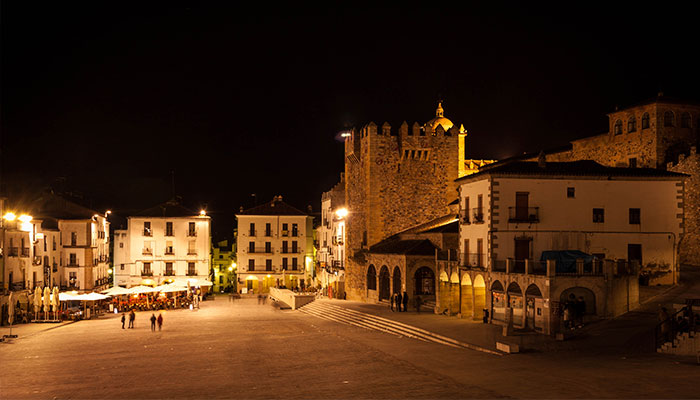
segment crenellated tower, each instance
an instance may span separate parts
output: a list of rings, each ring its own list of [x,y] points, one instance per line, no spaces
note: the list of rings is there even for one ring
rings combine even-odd
[[[350,298],[363,299],[364,269],[361,262],[363,250],[396,233],[446,214],[448,209],[448,204],[457,198],[455,179],[465,170],[464,142],[467,134],[462,127],[458,128],[445,117],[441,102],[437,108],[434,118],[424,124],[403,122],[396,130],[386,122],[379,126],[371,122],[358,129],[353,129],[345,144],[346,203],[350,212],[346,240],[346,290]]]

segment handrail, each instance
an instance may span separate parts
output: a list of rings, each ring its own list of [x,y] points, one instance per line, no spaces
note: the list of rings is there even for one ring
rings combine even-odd
[[[695,330],[697,325],[698,321],[695,321],[691,305],[686,305],[671,315],[665,320],[658,323],[655,327],[655,348],[659,348],[665,343],[670,341],[672,344],[678,333],[684,332],[679,327],[676,321],[679,314],[688,312],[689,316],[687,330]],[[669,324],[669,332],[667,336],[664,336],[662,326],[667,323]]]

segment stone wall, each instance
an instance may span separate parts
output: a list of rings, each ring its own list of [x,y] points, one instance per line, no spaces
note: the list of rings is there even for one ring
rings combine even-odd
[[[458,197],[455,180],[458,176],[460,159],[464,162],[459,155],[459,132],[455,127],[446,132],[439,127],[434,133],[422,131],[417,123],[409,130],[407,124],[403,124],[400,129],[392,134],[391,127],[386,123],[379,127],[371,122],[360,130],[353,130],[345,145],[346,204],[350,212],[347,234],[346,290],[350,299],[364,299],[365,293],[364,270],[366,263],[362,255],[357,253],[388,237],[418,224],[427,222],[443,215],[449,203]]]
[[[696,265],[700,266],[700,156],[697,152],[697,147],[692,147],[688,156],[680,155],[677,163],[668,163],[667,170],[690,175],[685,181],[683,198],[685,219],[684,217],[684,234],[681,240],[680,245],[679,255],[681,263]]]

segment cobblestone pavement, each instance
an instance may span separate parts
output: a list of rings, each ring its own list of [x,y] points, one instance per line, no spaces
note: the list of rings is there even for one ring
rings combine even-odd
[[[429,343],[326,321],[295,311],[281,311],[267,305],[258,305],[255,298],[244,298],[233,303],[225,296],[204,303],[199,311],[180,310],[164,312],[163,332],[150,332],[149,313],[137,313],[136,329],[123,331],[118,318],[106,318],[75,323],[44,331],[36,331],[0,345],[0,398],[73,398],[354,398],[494,398],[498,397],[577,398],[697,398],[696,378],[700,369],[692,359],[662,357],[652,354],[635,357],[571,355],[565,357],[549,352],[499,356]]]

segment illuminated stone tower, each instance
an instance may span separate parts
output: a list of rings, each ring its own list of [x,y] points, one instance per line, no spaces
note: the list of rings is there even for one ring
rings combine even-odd
[[[448,204],[458,198],[455,181],[465,169],[464,154],[464,142],[466,134],[463,128],[458,128],[444,116],[442,105],[438,104],[435,118],[422,125],[403,122],[396,131],[386,122],[380,126],[370,122],[358,130],[353,129],[345,144],[346,203],[349,211],[346,245],[346,291],[349,298],[364,300],[365,267],[363,263],[363,250],[390,236],[408,228],[444,215],[448,212]]]

